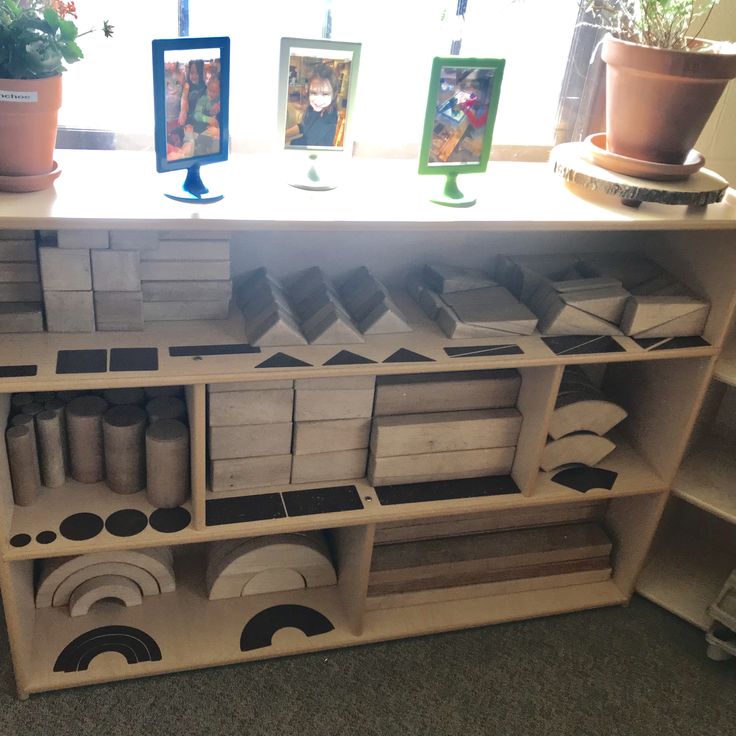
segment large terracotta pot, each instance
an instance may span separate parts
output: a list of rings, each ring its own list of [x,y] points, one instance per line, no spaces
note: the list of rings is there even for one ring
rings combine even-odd
[[[678,51],[644,46],[609,37],[604,40],[602,56],[607,65],[606,78],[606,102],[607,148],[614,153],[642,160],[671,164],[682,164],[693,147],[729,80],[736,77],[736,54],[721,54],[694,50]],[[691,43],[704,48],[710,42],[702,41]]]
[[[0,176],[34,176],[50,173],[53,168],[53,154],[56,138],[58,110],[61,104],[61,74],[49,78],[30,80],[0,79]]]

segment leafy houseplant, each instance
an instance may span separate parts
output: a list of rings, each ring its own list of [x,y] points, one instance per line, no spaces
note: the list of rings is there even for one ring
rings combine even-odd
[[[58,0],[0,0],[0,186],[22,186],[21,179],[47,176],[55,167],[53,158],[58,112],[61,102],[61,75],[66,69],[65,65],[79,61],[84,55],[76,40],[95,29],[80,34],[75,21],[77,17],[75,3]],[[106,20],[101,29],[106,37],[112,36],[112,27]],[[16,182],[6,180],[17,177]]]
[[[606,64],[606,103],[607,147],[612,152],[640,160],[682,165],[690,152],[729,80],[736,76],[736,48],[731,44],[704,40],[697,37],[719,0],[593,0],[586,3],[593,23],[609,31],[603,43],[602,57]]]

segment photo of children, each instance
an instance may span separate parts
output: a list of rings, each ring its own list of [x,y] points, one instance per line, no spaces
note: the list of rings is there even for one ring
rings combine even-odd
[[[440,76],[440,83],[435,110],[432,139],[429,160],[429,164],[467,163],[475,164],[480,162],[488,115],[489,103],[495,71],[491,69],[480,69],[443,67]]]
[[[284,141],[286,147],[343,147],[351,69],[351,52],[344,52],[335,58],[318,57],[300,54],[298,49],[293,49],[289,59],[289,73],[287,95],[287,108]]]
[[[165,51],[164,57],[166,98],[165,105],[166,115],[167,161],[175,161],[219,152],[221,147],[220,124],[220,66],[219,49],[198,49],[194,51]],[[198,58],[192,59],[182,55],[196,53]]]

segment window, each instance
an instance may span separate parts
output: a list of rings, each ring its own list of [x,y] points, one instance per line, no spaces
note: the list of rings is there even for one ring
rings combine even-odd
[[[110,41],[97,32],[80,40],[87,58],[69,69],[64,80],[64,100],[59,123],[66,127],[114,131],[117,147],[152,148],[153,117],[150,43],[155,38],[176,37],[181,22],[187,23],[190,36],[228,35],[232,38],[231,131],[234,151],[253,152],[275,149],[279,42],[282,36],[318,38],[328,34],[331,38],[363,43],[355,113],[355,137],[361,154],[415,156],[420,142],[432,57],[456,51],[462,56],[499,57],[508,59],[493,144],[550,146],[554,141],[558,100],[578,11],[577,0],[376,0],[369,4],[346,0],[284,0],[271,4],[225,0],[152,0],[144,6],[108,0],[77,0],[80,30],[109,19],[116,31]]]

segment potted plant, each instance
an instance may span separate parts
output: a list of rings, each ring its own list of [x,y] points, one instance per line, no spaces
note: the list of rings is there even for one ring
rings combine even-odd
[[[44,176],[54,172],[53,152],[56,138],[57,116],[61,101],[61,74],[66,70],[65,65],[77,62],[84,56],[76,40],[90,31],[79,34],[75,21],[77,17],[74,2],[65,3],[58,0],[0,0],[0,178],[7,188],[24,187],[24,183],[39,188],[49,186],[53,177],[44,182]],[[112,35],[112,28],[106,20],[101,29],[107,38]]]
[[[684,164],[729,80],[736,77],[736,48],[733,44],[704,40],[698,37],[718,0],[592,0],[586,7],[595,22],[610,32],[603,41],[602,57],[606,64],[606,142],[609,151],[631,158],[667,164]]]

